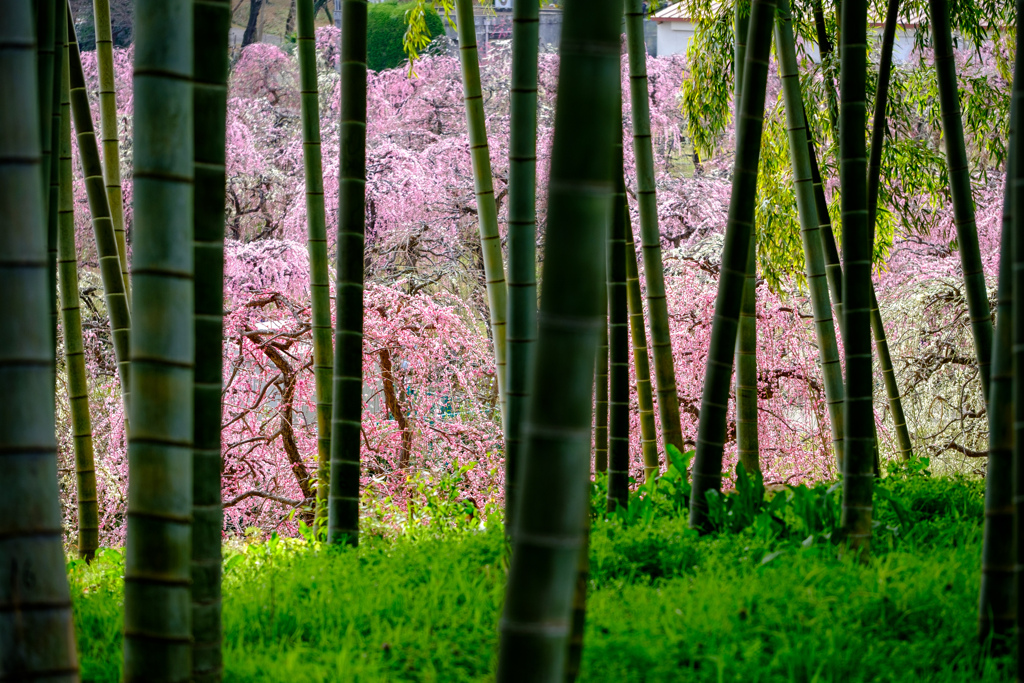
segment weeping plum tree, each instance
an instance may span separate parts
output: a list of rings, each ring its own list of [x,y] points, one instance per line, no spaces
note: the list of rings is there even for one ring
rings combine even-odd
[[[189,0],[140,0],[136,5],[134,74],[133,206],[136,229],[133,241],[133,305],[137,322],[131,348],[133,399],[130,404],[128,509],[124,601],[124,681],[190,681],[192,677],[192,562],[194,379],[195,349],[193,185],[194,177],[193,110],[193,2]]]
[[[27,0],[10,0],[0,5],[0,93],[5,93],[0,108],[0,287],[5,293],[7,307],[0,319],[0,379],[7,395],[0,403],[0,478],[5,488],[0,500],[0,634],[0,680],[47,680],[65,683],[79,681],[70,597],[62,545],[62,525],[57,476],[57,447],[54,430],[54,352],[49,324],[49,276],[41,165],[41,144],[35,33],[33,27],[33,4]]]
[[[328,505],[328,536],[331,543],[358,544],[360,467],[360,433],[362,409],[363,299],[366,163],[366,70],[367,0],[343,0],[341,9],[342,33],[340,60],[340,86],[339,127],[340,147],[337,243],[336,316],[334,375],[332,406],[330,491]]]
[[[740,307],[745,286],[753,223],[758,164],[760,156],[772,24],[775,7],[774,0],[753,0],[743,74],[743,87],[737,127],[737,150],[721,270],[716,299],[711,341],[700,408],[696,453],[692,474],[693,491],[690,501],[690,525],[701,530],[707,527],[707,492],[721,490],[723,448],[726,434],[726,407],[731,381]]]
[[[548,210],[548,222],[532,392],[524,432],[523,487],[516,512],[512,558],[501,629],[497,680],[554,683],[564,676],[573,592],[586,515],[594,370],[599,331],[606,317],[600,306],[605,271],[604,256],[613,190],[613,142],[617,134],[618,108],[620,4],[615,0],[568,0],[565,4]]]

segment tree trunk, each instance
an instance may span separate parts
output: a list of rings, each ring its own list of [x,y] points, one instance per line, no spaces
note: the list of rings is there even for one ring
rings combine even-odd
[[[247,24],[243,34],[242,43],[243,48],[253,43],[258,41],[259,16],[264,0],[250,0],[250,9]]]
[[[412,449],[413,433],[405,414],[396,390],[391,353],[389,349],[385,348],[379,351],[379,360],[381,368],[381,376],[386,406],[397,424],[401,435],[401,443],[398,466],[399,470],[405,470],[409,467]]]

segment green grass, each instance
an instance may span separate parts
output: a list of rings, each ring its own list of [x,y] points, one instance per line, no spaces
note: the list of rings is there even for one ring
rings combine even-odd
[[[914,523],[899,525],[895,511],[879,502],[880,528],[875,558],[866,566],[841,557],[827,540],[804,543],[759,536],[752,531],[697,539],[677,517],[627,529],[619,520],[596,522],[592,534],[592,567],[582,681],[846,681],[1010,681],[1014,672],[1008,659],[987,658],[975,637],[981,539],[981,488],[976,481],[916,478],[888,485]],[[303,541],[276,540],[244,546],[227,560],[224,609],[226,681],[489,681],[496,661],[497,629],[506,570],[504,541],[500,527],[485,531],[396,540],[370,539],[358,550],[313,548]],[[106,550],[91,567],[74,562],[71,571],[84,681],[117,681],[120,667],[121,554]]]

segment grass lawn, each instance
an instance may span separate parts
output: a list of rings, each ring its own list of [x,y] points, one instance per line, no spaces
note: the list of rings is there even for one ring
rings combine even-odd
[[[982,529],[982,488],[976,481],[919,478],[892,488],[912,521],[896,532],[896,516],[880,503],[876,555],[867,565],[841,557],[827,540],[803,542],[747,531],[699,538],[687,529],[685,517],[663,515],[645,524],[599,519],[592,530],[591,569],[582,681],[644,681],[844,681],[1011,681],[1015,671],[1011,659],[984,656],[989,646],[976,641],[976,617]],[[224,583],[225,681],[329,681],[485,681],[493,679],[506,568],[505,545],[500,527],[488,530],[389,540],[369,538],[359,550],[326,549],[301,541],[276,539],[242,546],[228,553]],[[84,681],[119,681],[122,555],[107,549],[91,566],[72,561],[70,570]]]

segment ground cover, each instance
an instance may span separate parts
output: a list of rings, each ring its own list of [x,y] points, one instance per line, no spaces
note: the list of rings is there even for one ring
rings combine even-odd
[[[632,519],[596,517],[591,534],[591,574],[582,681],[1009,681],[1013,674],[1011,659],[987,656],[992,643],[977,643],[975,632],[984,495],[979,481],[918,475],[885,478],[878,497],[875,556],[867,565],[839,556],[829,537],[829,514],[837,492],[817,487],[817,523],[794,501],[804,494],[776,491],[790,503],[764,508],[776,521],[774,529],[755,523],[738,532],[721,532],[701,539],[687,528],[685,516],[672,514],[672,492],[658,491],[645,503],[634,497]],[[497,629],[507,568],[503,530],[494,518],[482,530],[419,528],[397,538],[369,537],[358,550],[325,548],[306,538],[234,542],[227,553],[224,592],[226,681],[490,681],[497,657]],[[122,553],[105,549],[91,566],[75,560],[69,566],[84,681],[119,681],[121,654]],[[820,531],[800,540],[806,528],[819,523]],[[742,494],[731,496],[734,512],[742,506]]]

